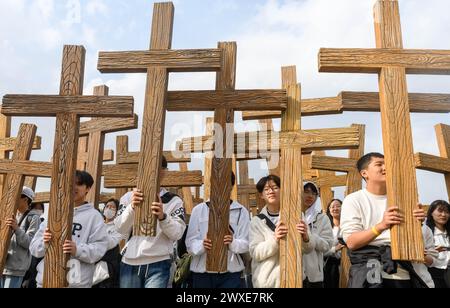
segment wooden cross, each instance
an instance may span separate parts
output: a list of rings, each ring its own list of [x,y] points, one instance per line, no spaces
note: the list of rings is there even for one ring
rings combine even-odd
[[[7,174],[4,183],[4,192],[1,198],[0,223],[0,276],[2,275],[9,249],[12,233],[11,228],[5,224],[5,221],[10,218],[15,218],[18,210],[18,201],[20,198],[24,184],[26,172],[23,172],[23,166],[30,157],[35,138],[37,127],[33,125],[22,124],[19,131],[19,134],[16,140],[12,160],[8,160],[2,159],[0,162],[0,174]],[[37,167],[50,167],[47,165],[43,164]]]
[[[51,288],[67,287],[66,272],[66,265],[70,256],[63,253],[63,242],[71,239],[73,211],[73,189],[75,182],[76,157],[79,134],[80,117],[133,117],[133,97],[114,97],[82,96],[84,75],[85,49],[81,46],[64,46],[60,89],[60,95],[49,96],[39,95],[6,95],[3,99],[2,114],[9,116],[23,116],[56,117],[56,130],[54,150],[48,227],[52,233],[53,238],[46,251],[44,278],[44,287]]]
[[[338,114],[345,112],[380,112],[380,94],[375,92],[359,92],[343,91],[338,96],[334,97],[306,99],[302,99],[302,116],[314,116]],[[410,112],[415,113],[450,113],[450,94],[418,93],[408,93]],[[264,120],[280,118],[282,113],[278,111],[245,111],[243,114],[243,120]]]
[[[441,157],[426,154],[422,153],[418,153],[415,155],[416,163],[416,167],[419,169],[444,174],[449,199],[450,201],[450,126],[441,124],[435,126],[436,133]]]
[[[98,208],[100,195],[102,171],[102,167],[104,159],[104,149],[105,135],[108,133],[113,133],[128,130],[137,129],[138,125],[138,116],[134,114],[134,118],[125,118],[121,119],[113,118],[94,119],[80,124],[80,136],[83,137],[88,136],[87,158],[86,171],[91,174],[94,180],[94,185],[88,195],[86,200],[90,202]],[[94,96],[109,96],[109,88],[103,85],[94,88]]]
[[[398,206],[405,217],[405,223],[392,229],[391,236],[393,255],[393,260],[423,261],[424,257],[423,253],[424,249],[420,224],[413,216],[413,210],[417,206],[418,198],[411,126],[411,122],[409,114],[409,98],[407,87],[406,74],[450,74],[450,51],[426,50],[409,50],[403,49],[399,8],[397,1],[379,1],[375,4],[375,24],[377,49],[321,49],[319,57],[319,68],[321,72],[348,72],[371,73],[379,74],[380,92],[380,107],[382,118],[384,149],[386,157],[388,204]]]

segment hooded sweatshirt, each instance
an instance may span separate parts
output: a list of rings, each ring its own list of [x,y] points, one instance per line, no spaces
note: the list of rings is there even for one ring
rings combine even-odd
[[[4,275],[22,277],[25,275],[31,264],[31,254],[29,250],[30,244],[32,240],[39,228],[40,222],[40,212],[36,210],[31,210],[23,220],[17,231],[15,231],[11,239],[5,266],[3,273]],[[18,215],[16,218],[19,223],[22,215]]]
[[[69,288],[88,288],[92,287],[93,277],[95,269],[95,263],[99,261],[106,253],[108,245],[108,236],[102,215],[96,210],[92,204],[86,204],[74,209],[72,236],[72,241],[76,242],[77,248],[76,256],[71,258],[70,263],[75,265],[69,274],[70,279],[69,284]],[[43,236],[47,226],[47,221],[44,221],[41,225],[38,232],[32,242],[30,248],[32,255],[37,258],[43,258],[45,255],[45,246],[43,240]],[[37,279],[37,283],[38,287],[42,287],[44,268],[44,260],[42,260],[37,267],[38,272]]]
[[[172,200],[163,206],[163,212],[167,215],[166,219],[162,221],[158,221],[157,228],[157,233],[156,237],[140,236],[132,236],[125,247],[122,262],[128,265],[135,266],[142,266],[152,264],[171,259],[174,257],[174,244],[181,239],[185,231],[186,227],[184,220],[184,212],[183,201],[178,197],[174,197]],[[131,194],[129,193],[121,199],[127,203],[120,216],[116,218],[115,222],[116,230],[125,237],[128,238],[132,232],[134,222],[135,212],[131,205]],[[162,197],[169,191],[162,189],[159,195]]]
[[[307,223],[311,233],[310,238],[310,244],[313,248],[312,251],[303,255],[303,267],[304,279],[308,278],[309,282],[313,283],[318,282],[322,282],[324,279],[324,275],[323,271],[324,263],[323,257],[331,248],[334,242],[333,230],[329,218],[324,214],[322,212],[320,205],[319,199],[314,203],[310,208],[306,210],[305,217],[305,222]]]

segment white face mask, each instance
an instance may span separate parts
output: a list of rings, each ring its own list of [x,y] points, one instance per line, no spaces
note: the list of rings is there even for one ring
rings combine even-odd
[[[116,211],[109,208],[108,208],[104,210],[104,214],[105,218],[109,220],[113,219],[116,215]]]
[[[42,216],[44,213],[44,211],[40,210],[36,210],[36,213],[40,216]]]

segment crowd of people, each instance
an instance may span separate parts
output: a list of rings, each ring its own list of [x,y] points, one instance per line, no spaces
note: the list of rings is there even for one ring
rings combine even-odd
[[[152,204],[152,213],[158,218],[156,237],[137,236],[133,234],[134,215],[146,196],[136,189],[122,197],[121,201],[110,199],[101,212],[85,199],[94,182],[89,173],[77,171],[74,192],[74,208],[72,240],[64,242],[62,249],[76,264],[68,284],[72,288],[280,288],[280,242],[292,232],[297,232],[301,238],[304,288],[338,288],[344,249],[351,262],[348,283],[348,288],[450,288],[450,204],[444,200],[433,201],[426,214],[419,203],[413,217],[421,222],[425,247],[423,263],[392,260],[390,229],[404,222],[404,215],[397,205],[388,205],[384,156],[378,153],[370,153],[360,159],[357,166],[367,188],[347,196],[344,201],[332,200],[326,212],[321,211],[319,188],[313,183],[305,183],[301,207],[305,210],[294,231],[288,229],[280,216],[281,180],[273,174],[263,178],[255,185],[266,206],[253,218],[246,208],[235,200],[230,200],[229,232],[222,239],[208,234],[210,202],[197,204],[187,222],[182,199],[162,188],[158,200]],[[11,242],[0,282],[0,288],[39,288],[43,286],[46,247],[54,238],[46,223],[43,204],[33,203],[36,194],[29,188],[24,187],[19,201],[17,215],[4,222],[12,231]],[[228,247],[227,272],[209,272],[206,265],[207,254],[219,243]],[[162,169],[167,169],[167,162],[163,158]],[[233,174],[232,185],[236,181]]]

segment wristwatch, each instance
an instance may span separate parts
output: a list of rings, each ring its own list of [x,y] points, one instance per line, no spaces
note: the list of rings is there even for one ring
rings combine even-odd
[[[168,214],[164,213],[163,219],[159,220],[161,222],[166,220],[167,219],[167,215]]]

